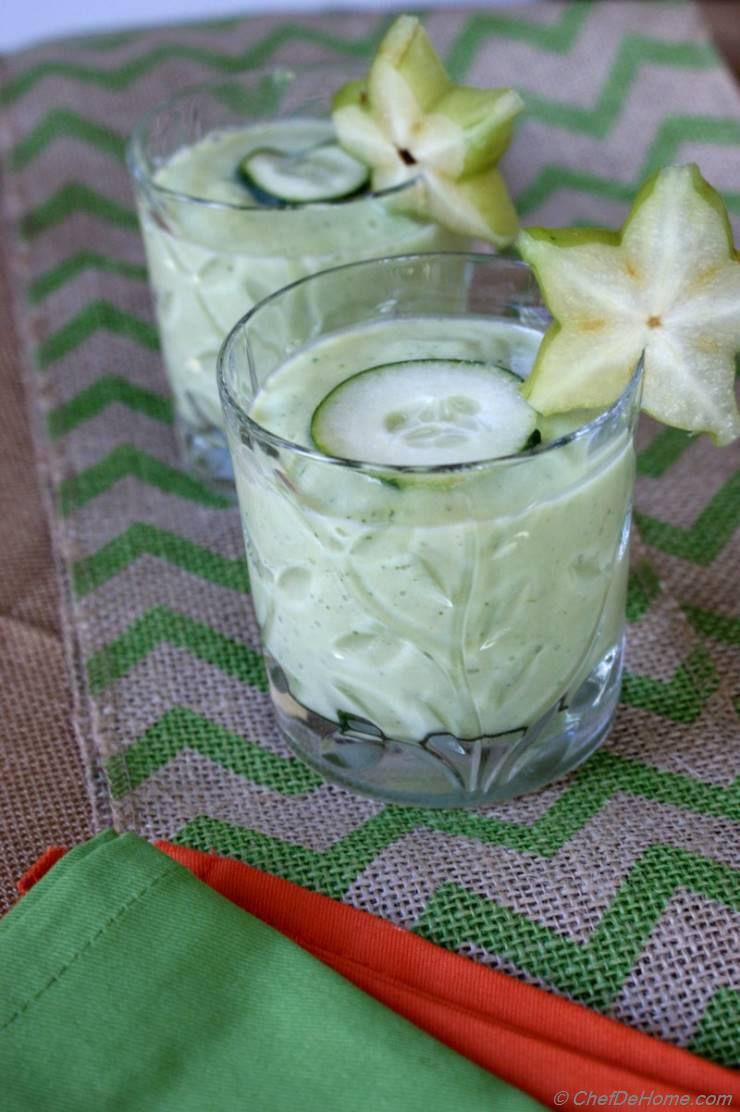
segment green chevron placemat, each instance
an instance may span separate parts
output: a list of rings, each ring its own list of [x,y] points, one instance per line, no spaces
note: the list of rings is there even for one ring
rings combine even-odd
[[[363,13],[284,22],[264,18],[48,44],[4,60],[2,141],[7,178],[5,217],[12,243],[18,326],[24,341],[40,468],[49,496],[77,706],[77,727],[98,821],[234,856],[375,913],[452,948],[729,1065],[740,1059],[740,798],[738,724],[732,685],[737,678],[736,549],[731,543],[740,510],[737,453],[645,423],[640,434],[636,540],[629,600],[629,660],[619,723],[607,746],[575,774],[540,793],[477,813],[428,812],[381,806],[325,784],[289,755],[276,735],[268,704],[236,513],[179,469],[123,150],[125,135],[145,108],[181,85],[260,63],[371,53],[388,21]],[[696,158],[740,217],[740,100],[690,5],[608,2],[431,14],[426,23],[457,77],[483,84],[514,84],[524,92],[530,113],[507,160],[506,170],[526,221],[619,223],[641,177],[663,162]]]

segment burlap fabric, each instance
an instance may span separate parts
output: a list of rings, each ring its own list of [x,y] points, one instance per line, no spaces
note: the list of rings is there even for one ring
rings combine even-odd
[[[0,548],[0,720],[3,729],[0,744],[0,910],[4,910],[15,897],[14,882],[50,843],[72,844],[92,833],[90,809],[79,751],[73,734],[71,699],[65,683],[64,654],[59,620],[58,587],[50,558],[48,528],[38,489],[18,365],[4,252],[0,248],[0,412],[3,416],[0,437],[0,516],[4,528]]]
[[[420,932],[429,938],[730,1065],[740,1053],[740,922],[738,730],[732,685],[738,674],[732,534],[738,519],[737,453],[645,423],[641,429],[637,508],[641,537],[634,545],[628,669],[619,721],[609,744],[576,774],[537,794],[478,813],[429,812],[381,806],[322,783],[288,754],[274,731],[249,603],[237,514],[180,471],[123,153],[124,137],[143,109],[181,85],[270,60],[313,60],[331,54],[367,55],[387,22],[367,14],[285,21],[266,18],[51,44],[5,61],[3,150],[8,174],[5,215],[12,259],[16,314],[43,481],[55,501],[52,524],[76,702],[75,721],[95,821],[230,854]],[[505,163],[525,221],[619,223],[641,177],[663,162],[695,158],[740,214],[740,127],[737,95],[690,5],[607,3],[429,15],[428,27],[456,75],[481,84],[515,84],[526,94],[530,115]]]

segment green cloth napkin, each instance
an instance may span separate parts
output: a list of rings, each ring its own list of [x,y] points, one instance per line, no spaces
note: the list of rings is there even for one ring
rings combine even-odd
[[[0,1106],[4,1112],[246,1112],[341,1112],[443,1112],[531,1112],[540,1105],[447,1048],[359,990],[295,944],[204,885],[174,861],[134,835],[107,832],[68,853],[0,922]]]

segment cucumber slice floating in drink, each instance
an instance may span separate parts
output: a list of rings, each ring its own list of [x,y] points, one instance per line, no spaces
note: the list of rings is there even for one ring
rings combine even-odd
[[[240,163],[239,172],[246,184],[259,193],[287,204],[304,204],[338,200],[359,192],[368,183],[369,173],[367,167],[342,148],[337,142],[327,141],[302,151],[294,152],[265,147],[250,152]]]
[[[521,380],[509,370],[481,362],[440,359],[427,359],[392,363],[367,369],[345,380],[328,393],[313,413],[310,432],[315,446],[326,455],[378,464],[413,466],[445,465],[477,461],[513,454],[527,447],[536,425],[537,414],[521,395]]]

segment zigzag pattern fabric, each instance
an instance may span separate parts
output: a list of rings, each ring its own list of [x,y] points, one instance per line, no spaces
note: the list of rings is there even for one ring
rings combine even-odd
[[[262,63],[318,60],[329,55],[370,56],[388,20],[357,14],[283,22],[258,18],[49,44],[5,60],[3,149],[8,185],[6,208],[42,479],[47,483],[77,701],[77,725],[98,822],[238,858],[388,919],[436,942],[728,1065],[740,1064],[740,801],[738,712],[731,684],[738,674],[737,547],[732,544],[740,513],[737,454],[644,421],[641,428],[627,674],[618,725],[607,746],[575,774],[537,794],[473,814],[384,807],[324,783],[289,754],[273,728],[236,511],[180,469],[123,150],[125,136],[145,108],[181,86]],[[526,222],[619,224],[642,176],[665,162],[696,159],[740,218],[740,103],[733,85],[688,3],[540,4],[527,9],[431,14],[426,25],[458,80],[520,87],[530,110],[504,166]]]

